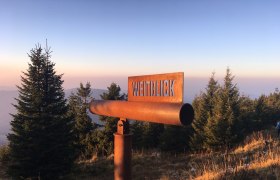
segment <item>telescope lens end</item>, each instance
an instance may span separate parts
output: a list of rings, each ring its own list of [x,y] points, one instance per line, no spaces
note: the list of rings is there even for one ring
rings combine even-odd
[[[187,103],[183,105],[180,111],[180,120],[182,124],[186,126],[186,125],[190,125],[192,122],[194,118],[194,110],[192,106],[189,104]]]

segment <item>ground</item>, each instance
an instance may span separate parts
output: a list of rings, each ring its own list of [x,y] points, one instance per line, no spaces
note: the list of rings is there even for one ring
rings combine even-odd
[[[275,130],[263,131],[254,133],[246,138],[243,143],[230,151],[192,153],[194,154],[186,153],[177,154],[171,153],[165,153],[154,150],[133,151],[132,168],[132,176],[134,180],[176,180],[195,179],[199,180],[206,179],[263,179],[276,180],[280,179],[280,140],[275,135]],[[63,179],[81,180],[112,180],[114,171],[113,156],[107,157],[98,157],[94,156],[91,160],[76,163],[71,173]],[[5,166],[0,163],[0,179],[8,179],[4,172]]]
[[[156,151],[141,151],[133,152],[132,167],[132,175],[134,180],[153,179],[169,180],[194,179],[273,179],[280,179],[280,141],[275,136],[273,131],[261,131],[253,134],[247,137],[241,145],[228,152],[223,151],[217,152],[207,152],[192,154],[187,153],[177,154],[164,153]],[[113,172],[114,168],[113,163],[113,157],[107,158],[95,158],[90,161],[79,163],[71,174],[71,178],[76,179],[100,179],[105,180],[113,179]]]

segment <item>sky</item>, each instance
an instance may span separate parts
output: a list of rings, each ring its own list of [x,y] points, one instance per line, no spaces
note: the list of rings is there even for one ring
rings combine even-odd
[[[20,83],[20,77],[22,71],[26,71],[29,60],[27,54],[38,43],[45,47],[46,38],[53,52],[51,60],[56,63],[56,71],[63,74],[65,88],[78,87],[80,82],[91,82],[94,88],[105,88],[112,82],[116,82],[126,90],[127,76],[176,72],[184,72],[186,78],[209,78],[212,72],[216,73],[217,78],[223,77],[228,66],[245,89],[253,82],[251,88],[261,89],[267,86],[268,80],[271,85],[269,90],[278,86],[280,77],[280,1],[264,0],[140,0],[105,0],[93,1],[50,0],[46,1],[40,0],[33,1],[29,0],[0,0],[0,88],[13,88]]]

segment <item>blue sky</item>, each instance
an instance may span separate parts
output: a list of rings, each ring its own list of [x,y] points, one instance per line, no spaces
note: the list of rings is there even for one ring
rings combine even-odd
[[[68,1],[64,0],[56,1],[6,1],[0,0],[0,21],[1,25],[0,32],[0,71],[4,74],[0,79],[1,86],[12,86],[19,83],[21,72],[27,68],[28,58],[26,54],[38,43],[45,44],[46,38],[53,51],[52,59],[56,64],[57,71],[65,74],[67,87],[78,87],[77,83],[81,81],[91,81],[87,78],[95,79],[97,87],[104,88],[104,80],[115,81],[125,85],[123,78],[132,75],[150,74],[183,71],[186,77],[209,77],[214,70],[217,76],[223,76],[227,67],[230,67],[236,76],[247,78],[280,78],[280,1],[244,0],[219,1],[215,0],[191,0],[179,1],[153,0],[125,1],[121,0],[101,1]]]

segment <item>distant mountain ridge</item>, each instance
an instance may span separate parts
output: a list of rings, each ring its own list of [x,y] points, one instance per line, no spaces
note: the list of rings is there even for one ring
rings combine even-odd
[[[95,99],[99,100],[102,98],[99,96],[106,92],[108,92],[107,90],[101,89],[92,89],[92,94],[91,96]],[[74,94],[77,90],[77,88],[71,88],[73,89],[69,89],[65,90],[65,97],[67,98],[71,95],[72,91]]]

